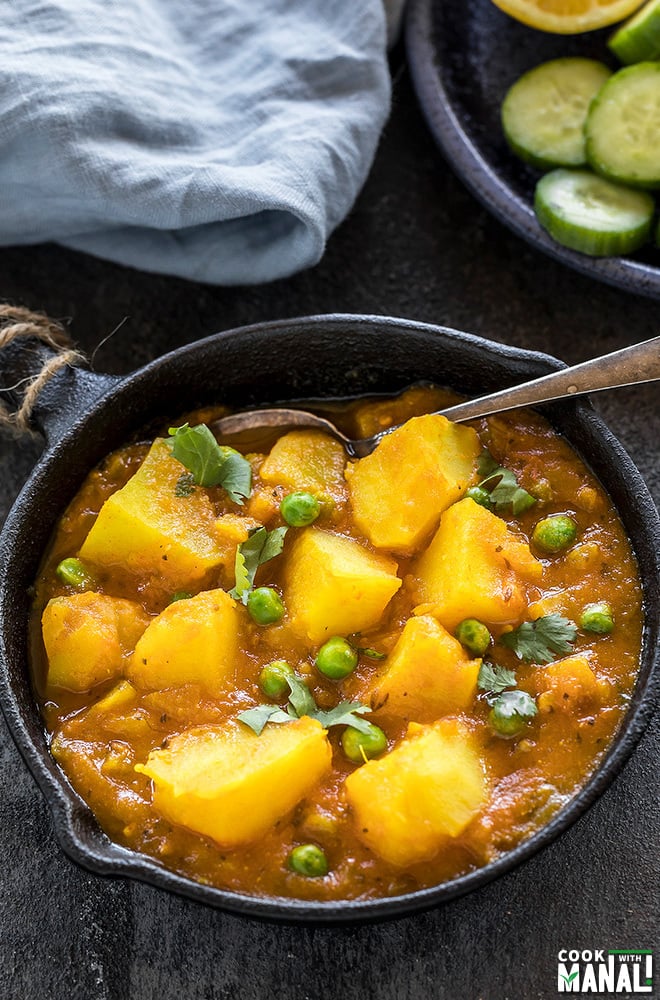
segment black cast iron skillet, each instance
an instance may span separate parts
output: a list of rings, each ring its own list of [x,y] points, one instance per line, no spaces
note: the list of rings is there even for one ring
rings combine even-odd
[[[481,886],[531,856],[572,824],[608,785],[630,755],[653,709],[658,685],[658,628],[660,600],[660,525],[655,507],[635,466],[586,401],[572,400],[545,406],[544,413],[597,474],[618,509],[634,549],[641,573],[646,616],[639,680],[621,728],[601,764],[583,788],[545,827],[512,851],[484,868],[436,887],[388,899],[323,903],[277,898],[257,898],[198,884],[162,868],[157,862],[112,843],[49,755],[44,730],[31,690],[27,664],[27,627],[31,585],[56,522],[92,467],[109,452],[152,424],[178,417],[183,411],[218,402],[238,409],[268,402],[397,391],[425,379],[473,396],[535,377],[564,366],[549,356],[506,347],[445,328],[380,317],[333,315],[266,323],[222,333],[173,352],[121,380],[79,369],[64,369],[47,385],[36,406],[35,421],[44,431],[47,447],[10,513],[0,539],[0,700],[10,731],[51,808],[57,835],[68,856],[94,872],[137,878],[235,913],[280,920],[332,922],[384,918],[427,908]],[[2,353],[3,382],[12,385],[38,367],[48,350],[31,342],[28,348],[13,344]]]

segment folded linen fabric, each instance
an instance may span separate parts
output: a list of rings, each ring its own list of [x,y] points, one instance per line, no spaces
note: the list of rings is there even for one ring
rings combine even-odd
[[[5,0],[0,9],[0,245],[51,241],[138,268],[219,284],[254,283],[286,276],[319,260],[328,236],[348,212],[369,170],[389,104],[383,0],[96,0]]]

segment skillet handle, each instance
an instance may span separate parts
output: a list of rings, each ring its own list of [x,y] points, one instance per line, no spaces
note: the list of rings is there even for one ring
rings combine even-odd
[[[87,369],[85,357],[75,350],[62,328],[42,316],[21,308],[1,305],[0,310],[0,426],[22,433],[35,430],[43,433],[49,446],[55,443],[90,405],[119,381],[116,377],[92,373]]]

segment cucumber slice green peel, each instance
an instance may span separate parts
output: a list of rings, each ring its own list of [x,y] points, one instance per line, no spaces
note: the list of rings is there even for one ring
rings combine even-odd
[[[539,222],[558,243],[591,256],[609,256],[629,253],[642,245],[649,239],[654,212],[654,200],[649,194],[628,189],[599,177],[588,170],[570,170],[559,168],[545,175],[537,184],[534,205]]]
[[[622,69],[609,78],[591,103],[585,126],[587,161],[595,171],[610,180],[635,187],[648,188],[660,188],[660,62],[644,62]]]
[[[501,112],[503,132],[512,150],[525,161],[541,169],[548,169],[557,166],[579,166],[586,163],[584,125],[590,103],[611,74],[609,68],[596,60],[568,57],[546,62],[530,70],[516,81],[505,96]]]
[[[621,62],[625,64],[632,64],[660,58],[660,0],[650,0],[612,35],[608,42],[608,46]]]

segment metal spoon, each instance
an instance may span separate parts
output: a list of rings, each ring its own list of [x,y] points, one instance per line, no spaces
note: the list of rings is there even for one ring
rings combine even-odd
[[[504,390],[443,409],[436,412],[455,422],[462,422],[519,407],[532,405],[595,391],[660,380],[660,336],[644,342]],[[322,430],[340,441],[350,456],[360,458],[371,453],[383,437],[397,428],[396,424],[366,439],[352,440],[339,431],[331,421],[304,410],[277,407],[240,412],[213,422],[210,427],[218,437],[275,428],[301,428]]]

